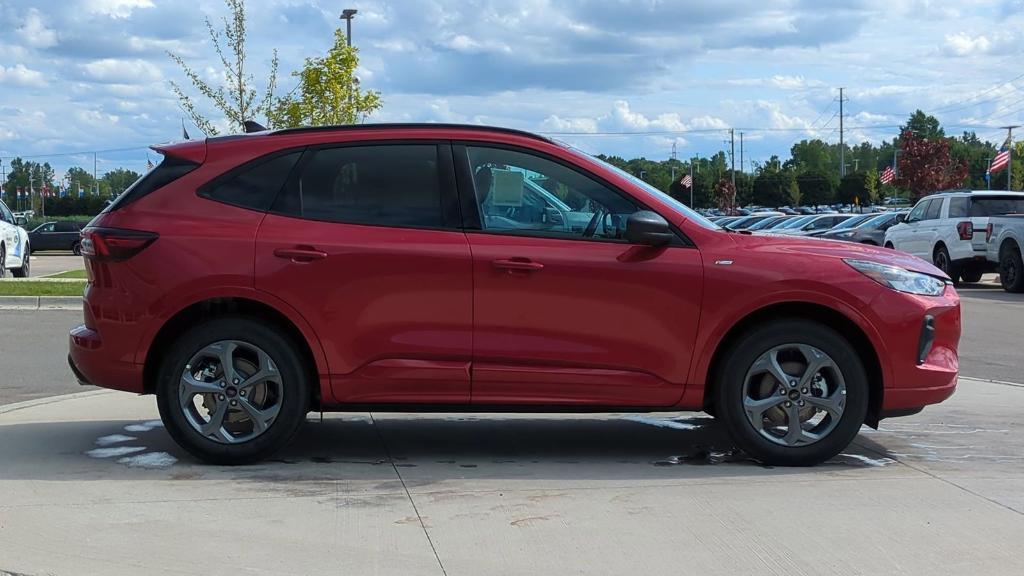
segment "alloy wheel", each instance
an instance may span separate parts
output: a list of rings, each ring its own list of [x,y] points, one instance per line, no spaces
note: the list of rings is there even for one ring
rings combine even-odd
[[[806,344],[793,343],[775,346],[759,356],[746,373],[743,391],[743,407],[749,423],[763,437],[774,443],[791,447],[809,445],[821,440],[834,430],[840,421],[846,406],[846,385],[843,375],[836,362],[822,350]]]
[[[274,362],[264,350],[252,344],[236,340],[223,340],[208,345],[194,355],[186,365],[178,384],[179,405],[190,426],[205,438],[221,444],[236,444],[249,441],[263,434],[273,425],[281,409],[284,383]]]

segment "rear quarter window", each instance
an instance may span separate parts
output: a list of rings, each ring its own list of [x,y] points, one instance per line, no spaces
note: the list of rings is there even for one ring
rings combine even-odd
[[[270,209],[276,197],[287,181],[289,175],[302,154],[302,150],[297,150],[261,158],[243,165],[230,171],[201,188],[199,195],[216,201],[264,212]]]
[[[968,217],[970,210],[970,199],[966,197],[955,197],[951,198],[950,197],[948,214],[950,218]]]
[[[970,216],[991,216],[1005,214],[1024,214],[1024,197],[1006,195],[1008,196],[981,196],[973,198],[970,208]]]
[[[140,178],[130,186],[103,210],[104,213],[114,211],[131,203],[165,186],[187,174],[198,167],[197,163],[173,157],[166,157],[161,163]]]

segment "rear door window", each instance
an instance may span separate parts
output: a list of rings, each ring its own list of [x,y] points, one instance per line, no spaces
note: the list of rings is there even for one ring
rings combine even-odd
[[[74,222],[68,221],[59,221],[55,223],[53,230],[57,232],[78,232],[79,230],[78,226]]]
[[[301,168],[301,173],[289,183],[286,193],[280,195],[273,211],[293,216],[317,220],[382,226],[438,228],[443,226],[442,198],[437,146],[433,144],[388,144],[326,148],[315,150]]]

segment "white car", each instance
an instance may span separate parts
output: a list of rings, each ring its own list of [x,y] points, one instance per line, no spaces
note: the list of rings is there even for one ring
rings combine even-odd
[[[29,237],[27,231],[18,224],[13,214],[4,202],[0,199],[0,277],[5,277],[9,269],[15,277],[28,277],[30,272],[30,260]]]
[[[985,231],[991,215],[990,208],[1009,198],[1019,199],[1024,197],[1024,193],[989,191],[967,191],[944,192],[926,196],[919,201],[901,223],[891,227],[885,234],[884,246],[909,253],[930,262],[948,274],[953,281],[978,282],[984,272],[994,271],[995,265],[987,260]]]

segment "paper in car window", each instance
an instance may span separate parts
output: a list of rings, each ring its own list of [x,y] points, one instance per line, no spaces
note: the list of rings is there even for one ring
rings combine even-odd
[[[494,187],[491,197],[493,205],[504,207],[522,207],[524,180],[524,175],[519,171],[499,170],[492,170]]]

